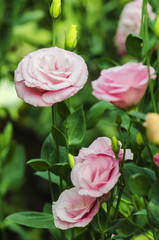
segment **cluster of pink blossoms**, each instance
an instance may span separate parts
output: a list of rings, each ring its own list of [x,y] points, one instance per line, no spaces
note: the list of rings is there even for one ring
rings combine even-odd
[[[71,174],[71,178],[74,188],[66,190],[62,193],[57,201],[53,203],[53,209],[54,219],[56,227],[63,229],[67,229],[73,227],[82,227],[87,225],[92,219],[98,211],[103,198],[105,200],[109,197],[110,191],[115,185],[120,177],[119,164],[123,157],[123,149],[119,150],[119,159],[117,160],[111,148],[111,140],[105,137],[101,137],[96,140],[87,148],[82,148],[75,160],[75,166],[72,170]],[[37,50],[23,58],[15,72],[15,83],[17,95],[26,102],[35,106],[43,107],[44,106],[50,106],[57,102],[60,102],[74,95],[83,87],[87,80],[88,74],[87,66],[82,58],[77,54],[55,47]],[[132,107],[140,101],[145,92],[149,82],[148,69],[141,63],[130,62],[122,66],[119,66],[108,69],[102,71],[100,77],[96,80],[92,82],[93,91],[93,95],[99,99],[108,101],[120,108]],[[128,33],[133,32],[134,28],[138,34],[139,33],[141,18],[141,12],[142,0],[136,0],[128,4],[122,14],[116,38],[116,43],[120,53],[125,52],[125,40]],[[133,158],[131,151],[127,148],[124,160]],[[155,70],[150,66],[150,78],[155,79]],[[148,12],[151,19],[154,19],[154,14],[148,4]],[[130,25],[133,27],[131,31]],[[99,202],[99,196],[101,199]]]
[[[72,182],[75,187],[71,189],[66,190],[62,193],[57,201],[53,203],[53,210],[55,226],[61,229],[67,229],[73,227],[82,227],[87,225],[97,213],[99,209],[101,202],[105,201],[109,198],[110,194],[110,190],[114,187],[118,180],[120,176],[119,165],[122,160],[123,156],[123,149],[120,149],[119,154],[119,159],[117,160],[113,151],[111,147],[111,139],[104,137],[100,137],[93,142],[88,148],[82,148],[80,151],[78,156],[74,158],[75,160],[75,165],[71,173],[71,178]],[[129,149],[126,149],[125,160],[129,159],[133,159],[133,155]],[[101,201],[99,202],[99,197],[101,197]]]

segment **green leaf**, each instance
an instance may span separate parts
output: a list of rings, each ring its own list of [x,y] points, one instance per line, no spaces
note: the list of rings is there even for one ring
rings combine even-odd
[[[129,34],[126,40],[126,47],[129,55],[133,56],[134,57],[141,57],[142,53],[142,49],[143,41],[141,37],[135,34]]]
[[[150,188],[150,187],[154,182],[156,178],[154,171],[153,171],[149,169],[137,166],[131,163],[129,164],[125,164],[122,169],[123,175],[127,186],[131,192],[131,193],[136,194],[140,196],[143,196],[148,195]]]
[[[85,136],[86,130],[85,118],[84,114],[83,107],[81,107],[78,109],[70,115],[69,115],[67,119],[68,129],[68,144],[71,145],[79,145],[83,140]]]
[[[59,177],[54,174],[55,173],[50,172],[51,182],[57,184],[59,187],[60,185],[60,181]],[[42,178],[43,179],[47,181],[49,181],[48,174],[48,172],[41,172],[37,171],[36,173],[35,171],[35,175]],[[62,183],[63,187],[66,187],[66,183],[63,179]]]
[[[147,215],[147,213],[145,209],[138,211],[135,213],[132,214],[134,215]]]
[[[23,147],[18,145],[14,145],[13,148],[10,153],[7,157],[7,161],[3,166],[2,173],[2,177],[0,183],[0,187],[2,195],[9,191],[16,191],[21,186],[23,179],[24,175],[25,161],[25,156],[24,149]]]
[[[67,142],[66,144],[66,138],[64,134],[57,128],[54,126],[52,126],[52,134],[54,139],[56,143],[57,144],[61,146],[66,146]]]
[[[56,104],[57,108],[57,111],[60,116],[64,119],[66,119],[66,116],[67,118],[70,114],[70,111],[65,101],[61,101],[63,102],[60,102]]]
[[[137,119],[144,120],[145,122],[146,118],[146,114],[139,112],[134,111],[130,111],[129,113],[128,111],[128,115],[134,117],[139,118]]]
[[[107,232],[112,233],[123,224],[126,220],[126,218],[122,218],[122,219],[113,220],[108,226],[106,230],[104,231]]]
[[[130,191],[134,194],[138,195],[139,196],[144,196],[148,195],[148,193],[150,189],[152,182],[148,175],[140,173],[135,173],[137,174],[133,174],[128,180],[128,183]]]
[[[67,163],[59,163],[55,164],[51,169],[51,173],[52,171],[55,175],[60,176],[68,176],[70,173],[71,169],[69,164]]]
[[[7,125],[6,125],[2,135],[3,136],[2,140],[3,138],[3,145],[5,146],[9,145],[10,142],[12,138],[13,132],[13,128],[11,123],[9,122],[8,121]]]
[[[30,160],[26,163],[29,164],[34,170],[39,171],[45,171],[49,170],[50,166],[50,165],[47,160],[43,159],[34,159]]]
[[[91,107],[88,111],[86,117],[86,121],[87,129],[90,129],[94,127],[101,118],[103,114],[109,105],[109,103],[105,101],[100,101],[98,102]]]
[[[10,221],[15,223],[18,224],[25,226],[34,228],[55,229],[55,227],[53,221],[53,215],[41,212],[28,212],[30,211],[26,212],[21,212],[12,214],[6,217],[5,221]]]
[[[153,223],[158,225],[159,227],[159,194],[158,181],[159,179],[157,179],[157,180],[152,187],[151,192],[150,200],[148,206],[150,213],[151,213],[150,216],[152,219],[152,221]]]
[[[57,152],[56,145],[51,133],[50,133],[45,140],[42,146],[40,158],[43,159],[49,160],[48,161],[48,163],[52,166],[55,162],[56,164],[57,158]]]

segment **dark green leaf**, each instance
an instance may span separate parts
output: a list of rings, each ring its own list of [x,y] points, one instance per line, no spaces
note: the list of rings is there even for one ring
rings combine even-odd
[[[55,227],[53,221],[53,215],[41,212],[33,212],[29,211],[27,212],[21,212],[12,214],[8,216],[5,220],[6,221],[10,221],[15,223],[18,224],[34,228],[54,229],[55,229]]]
[[[140,173],[135,173],[137,174],[133,174],[128,180],[128,183],[130,191],[134,194],[138,195],[139,196],[144,196],[148,195],[148,193],[150,189],[152,182],[148,175]]]
[[[50,171],[51,182],[57,184],[59,187],[60,185],[60,181],[59,177],[54,174],[51,172]],[[49,181],[48,174],[48,172],[41,172],[37,171],[36,173],[35,171],[35,175],[40,177],[46,180],[47,181]],[[62,181],[63,187],[66,187],[66,182],[64,180]]]
[[[93,128],[95,126],[102,116],[106,109],[109,105],[109,103],[105,101],[100,101],[98,102],[91,107],[88,111],[86,117],[86,121],[87,129]]]
[[[71,169],[69,164],[67,163],[59,163],[55,164],[51,169],[51,173],[52,171],[55,175],[60,176],[68,176],[70,173]]]
[[[156,179],[154,171],[153,171],[149,169],[137,166],[131,163],[129,164],[125,164],[122,170],[126,185],[133,194],[138,194],[136,195],[143,196],[148,195],[149,189],[150,191],[150,186],[154,183],[155,179]]]
[[[142,47],[143,41],[141,37],[137,35],[133,34],[129,34],[126,40],[126,47],[129,55],[133,56],[134,57],[141,57],[142,53]]]
[[[70,115],[70,111],[65,101],[61,101],[63,102],[60,102],[56,104],[57,108],[58,114],[64,119],[68,116]]]
[[[80,144],[83,140],[85,136],[86,130],[85,118],[84,114],[83,107],[81,107],[78,109],[70,115],[69,115],[67,119],[68,129],[68,144],[71,145],[76,145]]]
[[[29,164],[34,170],[39,171],[47,171],[50,167],[50,166],[47,160],[43,159],[33,159],[31,160],[30,160],[26,163]]]
[[[51,164],[49,165],[54,165],[52,164],[56,163],[57,159],[56,154],[57,154],[56,149],[56,145],[51,133],[50,133],[45,140],[42,146],[41,152],[41,156],[40,154],[41,159],[45,159],[49,161],[48,162]]]
[[[57,144],[61,146],[66,146],[67,142],[66,144],[66,138],[62,132],[57,128],[54,126],[52,126],[52,134],[54,139],[56,143]]]
[[[123,219],[118,219],[113,221],[110,223],[105,231],[106,232],[112,233],[123,224],[126,220],[126,218],[121,218]]]

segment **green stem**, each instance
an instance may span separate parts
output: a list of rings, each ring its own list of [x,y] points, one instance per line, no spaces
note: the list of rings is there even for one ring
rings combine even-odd
[[[115,210],[114,216],[114,220],[116,220],[119,208],[121,197],[123,193],[124,187],[125,186],[123,186],[119,188],[119,191],[117,203]]]
[[[124,149],[122,161],[120,166],[120,170],[121,170],[125,162],[125,157],[126,151],[129,141],[130,131],[132,123],[131,119],[130,118],[129,126],[127,132],[127,136],[125,144],[122,142],[122,143],[124,147]]]
[[[48,176],[49,182],[49,186],[51,197],[52,203],[54,201],[54,197],[51,183],[51,177],[49,169],[48,172]]]
[[[121,142],[123,142],[122,132],[121,129],[121,125],[119,123],[117,128],[119,133],[119,134]]]
[[[113,201],[114,193],[114,187],[113,190],[112,190],[110,199],[107,201],[107,212],[106,225],[106,229],[108,225],[110,212]]]
[[[94,240],[95,240],[95,238],[93,230],[90,231],[91,239]]]
[[[154,112],[158,113],[157,112],[157,109],[154,95],[153,90],[153,82],[152,81],[154,80],[151,79],[150,68],[150,59],[148,55],[147,57],[147,66],[148,70],[149,82],[149,88],[151,96],[152,103]]]
[[[104,240],[104,231],[103,231],[100,221],[99,212],[98,210],[97,217],[98,225],[101,235],[101,240]]]
[[[55,44],[55,24],[56,20],[52,18],[52,45],[54,48]]]
[[[140,159],[141,153],[141,151],[139,150],[137,150],[136,163],[137,166],[138,164]]]
[[[56,123],[56,104],[52,105],[52,123],[55,127]]]
[[[143,1],[142,8],[142,12],[141,23],[140,32],[140,36],[143,37],[144,33],[144,11],[145,5],[145,1]]]

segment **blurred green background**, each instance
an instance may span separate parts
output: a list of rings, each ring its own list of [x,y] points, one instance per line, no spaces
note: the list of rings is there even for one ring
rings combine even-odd
[[[34,172],[29,167],[25,167],[25,162],[30,159],[39,157],[42,143],[50,131],[51,127],[51,108],[37,108],[27,104],[17,98],[14,87],[14,72],[19,62],[24,56],[33,51],[38,49],[52,46],[52,20],[49,11],[50,2],[46,0],[11,0],[13,1],[0,0],[0,133],[0,161],[4,163],[0,165],[0,171],[4,174],[9,174],[7,179],[1,179],[0,186],[3,199],[3,208],[1,201],[0,210],[0,215],[1,219],[14,212],[28,210],[41,211],[45,202],[50,202],[50,197],[47,183],[34,176]],[[101,69],[111,67],[113,63],[105,60],[109,58],[119,63],[127,61],[130,57],[120,57],[114,45],[114,39],[119,17],[124,6],[129,0],[63,0],[62,5],[62,13],[56,24],[56,46],[64,48],[65,36],[71,24],[76,24],[78,31],[78,42],[76,52],[84,58],[88,66],[89,72],[89,78],[84,88],[71,99],[72,106],[76,108],[83,104],[86,112],[98,100],[90,94],[92,91],[90,82],[98,77]],[[110,106],[105,117],[100,120],[94,129],[89,131],[85,140],[82,146],[88,146],[97,136],[106,136],[111,137],[117,134],[115,124],[116,108]],[[6,239],[38,240],[47,238],[47,240],[52,239],[48,232],[35,229],[26,229],[16,225],[8,226],[6,233]],[[154,0],[150,2],[154,10],[157,5],[159,0]]]

